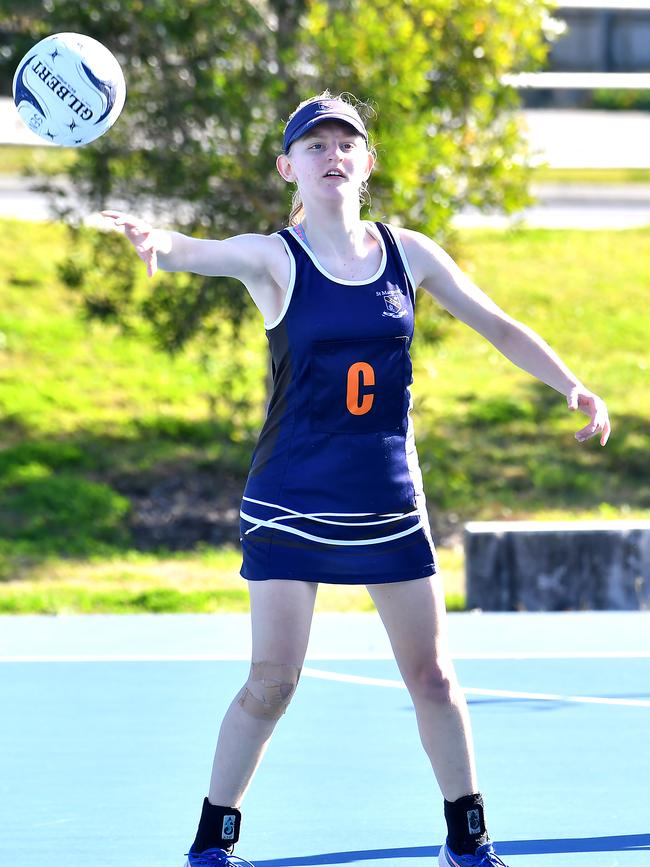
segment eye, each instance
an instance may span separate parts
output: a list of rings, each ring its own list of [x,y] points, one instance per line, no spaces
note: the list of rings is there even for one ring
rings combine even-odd
[[[309,149],[320,148],[322,147],[322,144],[320,143],[315,143],[309,147]]]

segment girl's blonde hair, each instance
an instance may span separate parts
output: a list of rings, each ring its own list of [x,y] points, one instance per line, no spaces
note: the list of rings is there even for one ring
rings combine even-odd
[[[353,106],[366,122],[369,117],[374,116],[375,112],[370,105],[359,100],[350,93],[344,92],[334,97],[327,88],[322,93],[301,102],[287,120],[287,125],[295,114],[308,104],[326,99],[336,99]],[[297,185],[292,196],[292,204],[288,224],[292,226],[298,225],[304,217],[304,208]],[[361,205],[371,205],[371,199],[366,181],[361,184],[359,199]],[[369,141],[368,146],[369,152],[376,158],[376,151]]]

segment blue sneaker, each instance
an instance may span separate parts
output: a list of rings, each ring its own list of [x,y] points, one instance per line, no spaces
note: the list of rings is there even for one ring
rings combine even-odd
[[[187,859],[185,867],[255,867],[250,862],[229,853],[223,849],[217,848],[211,848],[202,852],[198,853],[190,851],[187,855]]]
[[[491,843],[484,844],[477,849],[475,855],[458,855],[451,850],[446,843],[440,848],[439,857],[439,863],[440,867],[507,867],[501,859],[496,853]]]

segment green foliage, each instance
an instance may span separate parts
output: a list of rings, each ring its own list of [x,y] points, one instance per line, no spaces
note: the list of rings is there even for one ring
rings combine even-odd
[[[59,264],[58,272],[61,279],[69,288],[80,291],[85,318],[117,323],[128,333],[132,328],[130,316],[139,268],[137,259],[131,255],[130,246],[125,237],[116,233],[100,233],[73,225],[70,229],[70,254]]]
[[[599,109],[627,111],[636,110],[650,110],[650,92],[647,90],[621,89],[596,89],[591,96],[591,107]]]
[[[122,62],[128,82],[128,100],[122,116],[108,135],[80,151],[70,171],[86,211],[108,205],[165,215],[175,228],[199,236],[223,237],[246,232],[270,233],[285,224],[291,193],[274,169],[284,122],[300,100],[329,88],[334,92],[348,90],[378,107],[372,127],[380,158],[372,185],[374,217],[409,225],[442,239],[448,233],[451,216],[465,204],[513,211],[528,202],[525,143],[515,117],[516,92],[500,83],[502,74],[540,67],[546,54],[543,30],[548,0],[412,0],[408,3],[354,0],[193,0],[177,4],[164,0],[44,0],[30,5],[0,0],[0,9],[17,35],[0,64],[10,71],[31,41],[58,30],[81,31],[102,40]],[[123,259],[135,256],[108,238],[102,240],[73,231],[72,251],[61,275],[82,295],[87,314],[129,327],[135,315],[149,321],[154,341],[169,352],[177,352],[224,318],[238,326],[253,310],[242,287],[232,281],[174,275],[156,278],[139,294],[134,270]],[[66,218],[74,225],[83,214],[69,211]]]
[[[125,544],[128,538],[125,520],[130,512],[130,500],[120,495],[107,484],[93,481],[86,476],[98,467],[90,455],[71,443],[49,440],[19,443],[0,452],[0,523],[2,539],[11,546],[24,544],[37,550],[39,557],[48,552],[65,552],[78,555],[87,555],[99,548]],[[0,555],[0,580],[3,572]]]
[[[383,0],[368,3],[343,0],[315,0],[306,26],[313,40],[307,43],[310,58],[322,80],[371,99],[379,108],[373,128],[379,154],[379,167],[371,187],[375,211],[392,221],[444,238],[452,215],[466,204],[512,212],[527,204],[529,172],[521,132],[514,111],[519,105],[515,90],[500,83],[504,73],[538,68],[545,60],[547,48],[542,35],[549,5],[544,2],[516,2],[512,0],[413,0],[405,5]]]
[[[89,553],[96,543],[124,544],[128,537],[125,527],[125,521],[130,509],[129,501],[104,484],[94,482],[63,471],[55,474],[45,463],[33,462],[12,467],[0,480],[2,503],[0,507],[0,522],[5,540],[26,541],[39,541],[42,551],[47,549],[47,539],[54,543],[54,550],[77,554]]]
[[[480,401],[472,400],[467,409],[467,421],[476,428],[487,428],[497,425],[503,425],[519,419],[535,419],[536,414],[533,406],[529,401],[517,400],[510,397],[500,397]]]
[[[69,171],[79,152],[73,148],[62,148],[50,146],[12,145],[0,144],[0,175],[16,175],[21,174],[42,176],[49,175],[64,174]]]
[[[25,467],[39,467],[46,468],[48,473],[52,471],[67,470],[71,468],[88,469],[92,464],[90,456],[82,450],[73,444],[47,440],[22,442],[10,447],[5,447],[0,453],[0,490],[11,484],[13,479],[21,477],[26,472]]]

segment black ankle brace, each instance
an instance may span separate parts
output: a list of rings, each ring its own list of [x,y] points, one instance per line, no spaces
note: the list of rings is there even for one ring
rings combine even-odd
[[[199,853],[211,848],[231,849],[239,838],[241,819],[241,812],[235,808],[225,806],[213,805],[205,798],[203,804],[202,812],[195,841],[192,845],[192,851]]]
[[[478,847],[488,842],[490,838],[485,827],[483,797],[478,793],[462,797],[452,803],[445,800],[444,807],[445,818],[448,826],[448,844],[451,850],[458,855],[474,855]]]

